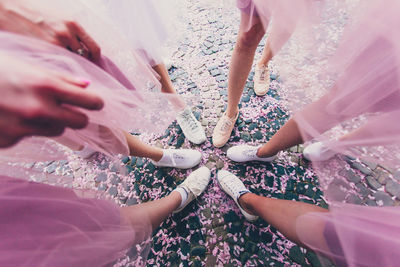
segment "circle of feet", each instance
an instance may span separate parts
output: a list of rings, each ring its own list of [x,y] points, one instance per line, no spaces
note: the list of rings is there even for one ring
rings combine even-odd
[[[226,169],[237,175],[251,192],[264,196],[282,199],[301,201],[327,207],[311,165],[302,156],[302,146],[297,146],[285,151],[272,163],[235,163],[226,158],[226,151],[230,146],[238,144],[261,144],[267,142],[271,137],[288,119],[289,115],[281,105],[277,92],[280,86],[279,76],[271,65],[271,86],[265,97],[257,97],[254,93],[252,80],[254,72],[250,73],[240,105],[241,112],[229,141],[222,149],[212,147],[211,135],[219,117],[223,114],[227,97],[227,79],[229,62],[236,37],[239,20],[236,9],[222,9],[208,8],[201,5],[201,1],[193,0],[187,2],[187,13],[184,18],[187,25],[186,33],[173,57],[174,66],[169,70],[171,79],[180,94],[202,99],[193,106],[194,114],[206,130],[208,140],[200,146],[190,144],[185,138],[180,128],[174,121],[162,135],[141,135],[142,140],[164,148],[193,148],[203,153],[203,159],[199,166],[206,165],[212,172],[211,181],[205,192],[182,211],[169,217],[153,233],[150,252],[145,262],[146,266],[296,266],[322,266],[315,254],[292,243],[262,219],[250,224],[245,220],[233,200],[224,193],[216,180],[216,174],[219,169]],[[110,162],[104,155],[98,155],[87,163],[87,168],[75,160],[37,164],[38,168],[44,168],[49,173],[55,172],[70,176],[71,180],[86,176],[85,181],[74,181],[81,187],[86,182],[87,187],[95,187],[122,205],[133,205],[166,196],[192,172],[168,168],[157,168],[147,159],[132,157],[123,157],[120,162]],[[371,206],[382,205],[391,206],[399,204],[400,190],[390,179],[400,179],[400,172],[368,162],[362,162],[356,159],[344,157],[345,165],[341,174],[358,188],[351,202]],[[115,265],[128,266],[132,264],[129,255],[137,252],[133,249]],[[258,54],[262,51],[265,42],[260,42]]]

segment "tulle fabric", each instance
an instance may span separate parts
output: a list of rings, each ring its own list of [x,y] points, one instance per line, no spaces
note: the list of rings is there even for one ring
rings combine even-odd
[[[116,260],[123,255],[130,246],[140,243],[151,235],[151,227],[146,216],[142,214],[137,214],[138,219],[134,224],[130,225],[120,212],[119,207],[109,201],[86,197],[91,192],[75,192],[69,189],[30,182],[0,175],[0,237],[2,241],[0,245],[0,266],[110,266]],[[131,255],[136,258],[142,255]]]
[[[2,32],[0,36],[1,41],[0,50],[18,59],[22,60],[35,66],[57,71],[78,77],[84,77],[90,80],[91,84],[87,90],[92,91],[102,97],[105,102],[104,109],[97,112],[81,110],[89,116],[90,125],[82,130],[75,130],[67,129],[62,137],[79,144],[87,145],[96,150],[110,155],[119,154],[128,154],[129,150],[122,130],[129,132],[133,130],[149,131],[156,133],[164,130],[173,119],[175,112],[173,105],[169,102],[175,96],[145,92],[146,84],[134,80],[130,81],[109,59],[103,56],[99,64],[101,68],[81,57],[72,53],[65,49],[47,44],[40,41],[31,39],[16,35]],[[151,72],[145,69],[145,65],[138,64],[137,68],[144,68],[136,70],[141,79],[147,75],[150,81],[154,78]],[[22,142],[19,146],[22,152],[32,151],[35,158],[38,152],[34,149],[27,149],[26,142]],[[40,143],[35,141],[30,143],[37,148]],[[163,117],[159,116],[161,107],[165,112]],[[15,156],[16,148],[12,149]],[[50,155],[51,160],[55,155]]]
[[[394,0],[379,1],[363,1],[354,12],[347,12],[353,8],[344,5],[344,1],[335,3],[322,3],[318,7],[320,19],[312,21],[303,16],[295,16],[296,26],[291,34],[306,34],[298,39],[312,42],[307,44],[292,43],[281,52],[288,53],[288,60],[281,62],[279,52],[275,57],[276,68],[282,70],[281,77],[284,87],[289,84],[286,94],[281,94],[299,128],[304,141],[318,140],[323,142],[324,146],[340,154],[331,160],[323,162],[313,162],[320,184],[330,205],[329,213],[311,213],[300,217],[297,222],[297,234],[302,242],[323,255],[327,255],[339,266],[398,266],[400,239],[398,226],[400,221],[400,209],[396,207],[378,207],[364,206],[370,197],[363,195],[361,183],[366,183],[366,176],[354,172],[359,179],[353,179],[348,162],[353,160],[355,166],[367,166],[371,163],[378,163],[381,170],[392,172],[400,167],[400,128],[398,122],[400,113],[399,70],[400,42],[398,25],[400,21],[398,14],[400,3]],[[268,16],[263,15],[263,10],[270,11],[267,2],[254,0],[259,15],[262,21],[269,21]],[[388,173],[386,185],[391,184],[393,189],[400,186],[398,180]],[[289,64],[293,65],[293,76],[284,76]],[[293,10],[287,9],[287,15],[297,11],[297,6],[293,4]],[[377,205],[388,205],[383,202],[377,201]],[[366,168],[362,171],[375,175]],[[334,28],[346,25],[343,30]],[[387,190],[387,186],[382,186],[380,190]],[[283,89],[278,89],[278,93],[283,93]],[[303,79],[313,82],[308,84]]]
[[[126,36],[133,49],[137,50],[147,62],[152,65],[156,65],[162,62],[163,53],[162,52],[163,44],[167,38],[166,27],[160,16],[160,11],[157,7],[156,0],[140,0],[136,1],[122,0],[115,1],[111,0],[102,0],[111,19],[116,25],[120,32]]]
[[[393,170],[400,166],[400,128],[397,122],[400,114],[399,72],[400,68],[398,59],[400,44],[396,38],[399,34],[393,26],[399,22],[396,12],[400,5],[394,1],[385,1],[385,8],[375,3],[361,9],[366,13],[353,15],[342,40],[330,63],[330,67],[321,78],[334,77],[334,84],[321,99],[307,106],[294,117],[301,130],[304,140],[316,139],[322,141],[328,148],[340,153],[360,159],[364,162],[377,162],[386,169]],[[358,185],[352,182],[350,173],[342,172],[346,165],[341,156],[326,162],[313,162],[326,196],[333,204],[328,217],[306,216],[302,224],[310,223],[314,220],[321,220],[329,227],[331,234],[327,236],[328,249],[321,249],[323,253],[331,256],[335,261],[352,266],[397,266],[400,245],[397,226],[400,221],[400,209],[396,207],[361,207],[343,203],[364,203],[363,197]],[[390,176],[386,184],[392,183],[394,188],[399,185],[399,181]],[[310,243],[300,226],[298,230],[305,243]],[[373,16],[381,22],[375,24],[370,21]],[[332,244],[332,235],[338,240]]]
[[[301,25],[308,25],[319,17],[317,15],[318,10],[317,5],[321,1],[303,0],[296,1],[284,0],[237,0],[237,6],[242,14],[242,22],[245,31],[249,31],[255,24],[262,24],[265,31],[269,31],[269,43],[273,53],[276,54],[289,39],[293,32]]]
[[[180,102],[178,95],[155,93],[149,91],[159,91],[161,86],[153,70],[130,46],[120,34],[115,31],[115,27],[101,17],[101,9],[93,13],[83,2],[65,3],[65,1],[24,1],[27,6],[32,6],[39,10],[46,10],[55,16],[65,19],[76,19],[84,28],[100,45],[103,55],[97,65],[61,47],[56,47],[40,41],[6,33],[1,33],[1,51],[38,67],[46,68],[78,77],[83,77],[91,81],[91,85],[87,90],[95,92],[105,100],[105,108],[99,112],[84,111],[89,117],[90,125],[84,129],[78,131],[67,130],[61,138],[67,142],[88,146],[95,150],[109,155],[122,154],[128,154],[129,151],[123,131],[128,131],[158,133],[162,132],[175,117],[179,107],[175,104]],[[34,159],[38,154],[44,156],[49,155],[48,159],[63,156],[64,152],[57,153],[34,138],[35,141],[23,142],[18,147],[10,149],[10,153],[15,159],[17,155],[22,156],[31,153]]]
[[[145,0],[130,1],[128,0],[86,0],[86,3],[90,3],[92,7],[98,8],[99,5],[103,4],[106,12],[120,33],[126,37],[133,50],[134,49],[152,66],[162,63],[164,58],[168,56],[168,52],[166,46],[167,41],[171,40],[172,35],[175,40],[180,39],[178,35],[180,24],[176,22],[178,19],[179,5],[179,1]]]
[[[302,0],[295,1],[287,0],[269,0],[265,1],[261,0],[252,0],[260,20],[263,25],[265,30],[267,31],[269,26],[271,27],[269,37],[270,48],[274,54],[277,54],[285,43],[289,40],[292,34],[300,29],[305,29],[310,25],[316,23],[319,19],[319,14],[320,6],[324,5],[324,1]],[[307,40],[302,40],[303,42]]]
[[[400,231],[399,227],[400,209],[397,207],[367,207],[358,205],[344,204],[332,204],[329,213],[309,213],[298,218],[296,224],[298,236],[302,241],[315,251],[323,254],[333,260],[336,266],[398,266],[398,259],[400,255]]]

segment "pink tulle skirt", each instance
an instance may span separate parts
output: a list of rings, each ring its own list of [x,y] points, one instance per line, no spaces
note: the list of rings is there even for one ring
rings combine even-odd
[[[279,4],[274,7],[273,15],[282,14],[280,18],[292,17],[291,34],[304,34],[300,39],[315,42],[305,45],[293,42],[286,64],[281,64],[279,52],[276,56],[277,69],[285,70],[291,64],[290,55],[295,59],[299,55],[305,55],[299,59],[299,65],[293,67],[294,75],[289,77],[282,76],[283,86],[290,84],[285,100],[289,111],[295,114],[294,118],[305,141],[316,140],[323,142],[327,148],[350,157],[339,156],[324,162],[313,162],[320,184],[330,205],[330,212],[306,214],[297,220],[297,233],[301,241],[313,249],[331,258],[339,266],[398,266],[397,260],[400,255],[400,239],[398,226],[400,222],[400,209],[396,207],[373,207],[350,204],[355,203],[364,205],[371,199],[364,195],[366,188],[362,185],[372,178],[350,170],[347,161],[353,159],[353,164],[366,174],[375,175],[367,166],[371,163],[379,163],[377,170],[387,175],[385,183],[379,190],[370,190],[368,194],[386,195],[394,202],[397,196],[393,189],[400,187],[400,183],[389,171],[393,172],[400,167],[400,127],[398,121],[400,114],[400,35],[399,28],[394,26],[400,23],[398,14],[400,3],[394,0],[387,0],[382,2],[365,2],[358,6],[356,11],[345,16],[346,26],[343,32],[334,32],[336,25],[342,22],[339,17],[330,17],[325,14],[334,14],[335,10],[324,10],[324,3],[319,3],[318,9],[313,4],[306,9],[297,7],[302,1],[290,1],[290,5],[286,5],[287,1],[275,2]],[[254,0],[259,16],[264,23],[269,21],[270,7],[268,1]],[[320,10],[314,17],[324,14],[320,19],[311,21],[305,15],[311,10]],[[322,68],[314,67],[325,54],[327,58]],[[302,79],[311,80],[298,73],[311,75],[313,84],[306,84]],[[342,2],[333,7],[340,8],[335,14],[347,9]],[[326,27],[326,21],[330,21],[335,25]],[[331,37],[334,44],[325,45]],[[386,205],[383,201],[377,205]],[[353,157],[361,161],[356,162]]]
[[[89,124],[85,129],[79,130],[67,129],[62,137],[75,143],[86,145],[97,151],[110,155],[119,154],[128,154],[129,151],[123,131],[145,131],[155,133],[164,131],[170,122],[174,119],[176,111],[171,101],[177,96],[158,93],[151,93],[147,91],[147,82],[157,82],[156,78],[146,64],[141,64],[141,60],[133,54],[126,54],[128,59],[135,60],[136,70],[131,69],[127,74],[132,74],[136,76],[128,76],[112,61],[104,55],[97,65],[63,48],[54,46],[40,41],[12,34],[0,32],[0,51],[38,67],[45,68],[78,77],[83,77],[91,81],[88,91],[92,91],[102,97],[105,103],[104,109],[97,112],[82,110],[89,118]],[[12,149],[10,154],[15,156],[15,153],[33,153],[33,158],[37,157],[44,146],[37,141],[31,143],[28,139]],[[49,155],[49,159],[53,159],[56,155]],[[159,116],[162,112],[163,116]]]
[[[138,220],[134,229],[122,216],[118,206],[108,201],[92,198],[85,198],[77,194],[86,195],[90,192],[75,192],[69,189],[30,182],[7,177],[0,176],[0,239],[0,266],[104,266],[109,265],[115,260],[124,255],[124,252],[134,244],[140,243],[152,233],[146,218],[138,214]],[[131,255],[136,257],[141,255]]]
[[[136,1],[122,0],[115,1],[107,0],[102,0],[102,1],[111,20],[122,35],[126,37],[132,48],[136,50],[149,64],[154,65],[161,63],[165,52],[163,49],[168,36],[167,31],[167,19],[161,15],[165,12],[167,15],[169,9],[161,10],[164,8],[158,5],[160,1],[154,0],[140,0]],[[173,19],[172,17],[168,19]]]

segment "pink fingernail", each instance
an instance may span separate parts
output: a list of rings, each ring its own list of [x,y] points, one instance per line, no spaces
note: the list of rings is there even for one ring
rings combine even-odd
[[[87,79],[81,78],[80,81],[86,85],[87,85],[87,86],[91,84],[91,83],[92,82]]]

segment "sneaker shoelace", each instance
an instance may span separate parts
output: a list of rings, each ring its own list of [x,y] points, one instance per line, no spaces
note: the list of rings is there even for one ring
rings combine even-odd
[[[233,121],[226,116],[224,114],[223,120],[221,124],[220,131],[223,132],[227,132],[231,127],[233,123]]]
[[[193,116],[192,115],[190,111],[186,111],[181,114],[181,115],[184,120],[185,124],[193,131],[198,130],[198,126],[197,122]]]
[[[228,188],[229,190],[233,195],[233,197],[237,199],[241,194],[242,190],[243,191],[241,182],[239,182],[235,179],[237,178],[233,178],[229,179],[232,181],[228,182],[226,180],[230,178],[225,177],[225,179],[223,181]]]
[[[260,78],[260,82],[265,82],[266,80],[267,68],[263,67],[262,69],[258,69],[258,73]]]
[[[253,148],[250,149],[248,149],[243,152],[243,154],[249,158],[253,159],[257,159],[259,157],[256,154],[257,152],[258,151]]]

